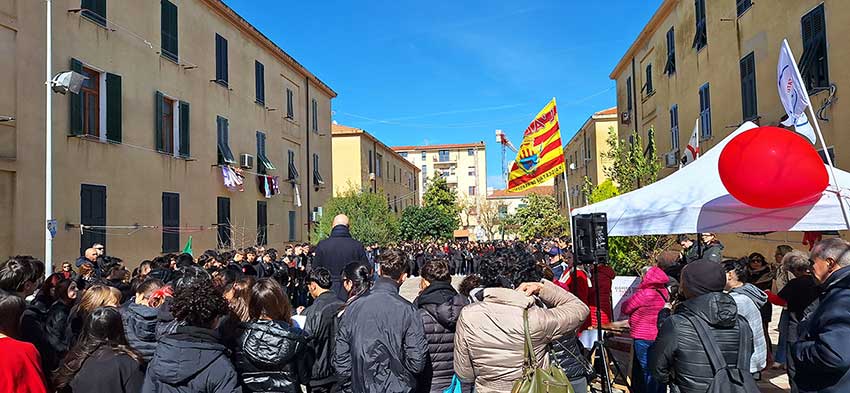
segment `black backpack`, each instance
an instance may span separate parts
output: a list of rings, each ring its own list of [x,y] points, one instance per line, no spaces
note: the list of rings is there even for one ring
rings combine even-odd
[[[744,335],[740,330],[746,326],[745,320],[739,316],[737,320],[739,331],[739,347],[737,365],[727,365],[713,334],[709,330],[708,325],[701,319],[697,317],[687,318],[694,327],[709,358],[714,375],[713,379],[705,393],[756,393],[760,392],[753,377],[749,372],[750,359],[746,355],[746,351],[740,350],[746,344]]]

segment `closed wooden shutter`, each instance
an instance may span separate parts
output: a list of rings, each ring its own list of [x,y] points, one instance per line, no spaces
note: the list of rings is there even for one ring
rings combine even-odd
[[[752,120],[758,117],[757,110],[757,95],[755,73],[754,53],[750,53],[741,60],[740,65],[742,104],[742,108],[743,120]]]
[[[82,135],[83,131],[83,115],[82,111],[83,109],[82,94],[68,93],[70,105],[70,128],[69,133],[72,135]],[[70,70],[81,74],[83,69],[82,63],[78,60],[72,58],[70,62]]]
[[[190,105],[188,102],[180,101],[179,104],[179,155],[182,157],[190,157]]]
[[[231,237],[230,212],[230,199],[225,197],[217,197],[217,223],[218,245],[219,248],[229,248],[232,246]]]
[[[108,141],[114,143],[122,143],[122,78],[118,75],[107,73],[106,76],[106,136]]]
[[[81,232],[80,251],[80,255],[84,255],[85,249],[90,248],[93,244],[98,243],[106,246],[106,213],[106,186],[82,184],[80,196],[81,206],[80,224],[84,226]],[[95,228],[85,228],[85,226],[95,226]]]
[[[264,104],[264,96],[265,98],[264,89],[264,65],[258,61],[255,61],[255,85],[256,99],[255,97],[257,103]]]
[[[179,251],[180,235],[179,236],[180,217],[179,194],[164,192],[162,195],[162,252],[175,252]]]
[[[178,11],[177,6],[168,0],[161,0],[161,39],[162,55],[167,58],[173,61],[178,61]]]
[[[154,129],[155,133],[155,149],[158,151],[164,151],[164,146],[162,136],[163,128],[163,113],[162,108],[164,95],[160,92],[158,90],[155,94],[155,101],[154,105],[155,109],[155,120],[154,118],[155,125]]]
[[[267,233],[268,235],[267,226],[267,203],[264,201],[257,201],[257,245],[266,245],[268,242]]]

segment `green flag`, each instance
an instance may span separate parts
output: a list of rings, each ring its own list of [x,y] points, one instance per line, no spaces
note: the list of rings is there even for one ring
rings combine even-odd
[[[192,244],[192,236],[190,235],[186,244],[182,252],[185,253],[189,253],[187,254],[193,255]]]

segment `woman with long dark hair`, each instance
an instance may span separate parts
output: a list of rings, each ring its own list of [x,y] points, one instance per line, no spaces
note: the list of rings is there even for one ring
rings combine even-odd
[[[55,373],[53,380],[54,387],[61,392],[90,392],[95,393],[140,392],[145,377],[142,357],[128,346],[120,312],[115,307],[101,307],[92,311],[85,319],[81,335],[72,350],[68,352],[61,367]]]
[[[352,262],[343,269],[342,276],[342,285],[344,290],[347,295],[347,300],[343,309],[365,293],[371,288],[373,281],[373,277],[369,269],[361,263],[357,262]]]
[[[45,322],[45,333],[48,346],[47,353],[42,354],[45,370],[51,370],[56,368],[69,349],[70,338],[68,336],[69,331],[66,329],[69,314],[72,307],[76,301],[78,293],[77,286],[74,281],[63,279],[56,284],[53,291],[55,300],[48,310]]]
[[[301,330],[293,326],[291,321],[292,309],[283,289],[275,279],[265,278],[257,281],[252,288],[249,306],[251,321],[240,326],[241,333],[234,352],[234,363],[244,390],[250,392],[301,392],[301,385],[308,384],[311,365],[306,362],[305,356],[307,352],[307,335]]]

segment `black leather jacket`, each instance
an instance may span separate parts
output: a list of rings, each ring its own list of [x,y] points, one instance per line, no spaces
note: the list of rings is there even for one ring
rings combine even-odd
[[[753,351],[753,335],[746,320],[737,315],[737,306],[733,298],[725,293],[715,292],[696,297],[685,301],[678,306],[673,315],[666,320],[659,331],[657,339],[649,357],[649,368],[660,384],[675,384],[682,393],[702,393],[706,391],[714,376],[709,359],[694,326],[689,320],[699,318],[706,322],[715,338],[727,364],[732,365],[737,364],[739,351],[746,351],[746,359],[751,358]],[[739,347],[739,334],[745,335],[743,347]]]
[[[234,364],[245,392],[272,392],[301,393],[300,386],[307,383],[310,377],[310,366],[312,362],[308,353],[306,334],[301,330],[281,321],[257,321],[240,324],[241,331],[234,354]]]

